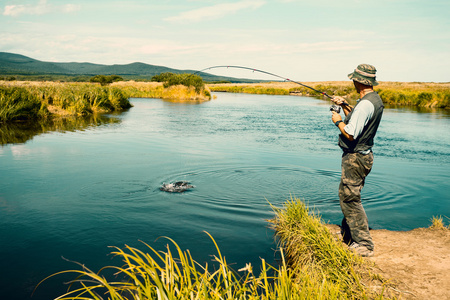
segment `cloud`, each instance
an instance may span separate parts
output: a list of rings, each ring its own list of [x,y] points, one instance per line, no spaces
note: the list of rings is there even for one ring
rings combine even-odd
[[[40,15],[44,14],[57,12],[66,13],[70,13],[76,11],[80,9],[79,5],[70,4],[60,5],[55,5],[47,4],[47,0],[41,0],[35,5],[21,5],[23,4],[15,5],[6,5],[2,14],[6,16],[16,17],[20,15]]]
[[[260,0],[245,0],[241,1],[232,3],[224,3],[192,10],[183,12],[176,16],[166,18],[165,21],[174,22],[198,22],[204,20],[217,19],[229,14],[235,13],[238,11],[246,9],[255,9],[260,7],[267,2]]]

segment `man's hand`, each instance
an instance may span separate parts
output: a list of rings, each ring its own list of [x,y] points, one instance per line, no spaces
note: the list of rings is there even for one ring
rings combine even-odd
[[[341,132],[349,141],[353,141],[354,140],[353,136],[348,134],[344,129],[345,125],[344,123],[340,123],[338,127]],[[341,115],[333,111],[332,112],[332,122],[335,123],[338,121],[342,121],[342,119]]]
[[[342,105],[346,105],[346,104],[348,105],[347,101],[342,97],[340,96],[335,96],[330,100],[332,101],[336,104],[342,106]]]
[[[342,121],[342,119],[341,115],[337,113],[334,111],[332,111],[332,122],[335,123],[340,120]]]

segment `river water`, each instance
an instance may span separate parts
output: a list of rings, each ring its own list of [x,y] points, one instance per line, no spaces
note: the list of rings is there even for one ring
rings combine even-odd
[[[189,249],[196,261],[211,262],[211,255],[216,253],[212,242],[203,231],[207,231],[214,237],[227,260],[237,270],[249,262],[257,266],[262,258],[270,263],[275,264],[273,232],[265,221],[273,216],[269,203],[279,206],[292,196],[300,198],[319,211],[325,221],[339,224],[341,215],[337,193],[340,175],[340,150],[337,146],[337,129],[330,121],[329,102],[312,98],[300,97],[216,93],[218,99],[203,103],[174,103],[157,99],[131,99],[134,107],[125,113],[63,124],[42,125],[23,125],[1,130],[4,145],[0,149],[0,299],[28,299],[39,281],[53,273],[79,267],[61,258],[79,262],[96,271],[104,265],[122,265],[108,254],[111,250],[108,246],[123,246],[127,244],[144,250],[141,239],[157,249],[163,249],[168,240],[156,239],[161,236],[171,237],[184,249]],[[450,114],[445,111],[423,111],[404,108],[386,108],[374,146],[375,164],[363,190],[363,201],[372,229],[404,230],[429,226],[431,217],[441,215],[450,217]],[[74,278],[61,276],[45,282],[37,289],[32,299],[50,299],[64,292],[67,287],[61,282]],[[158,190],[162,184],[180,180],[190,181],[196,188],[184,193],[168,193]],[[8,143],[5,136],[13,136]]]

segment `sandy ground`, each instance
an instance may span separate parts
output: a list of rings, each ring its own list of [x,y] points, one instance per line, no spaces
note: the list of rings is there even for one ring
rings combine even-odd
[[[375,267],[374,271],[379,273],[393,284],[391,291],[400,299],[450,299],[450,230],[421,228],[408,231],[371,230],[371,232],[375,245],[375,256],[367,259],[375,263]],[[330,225],[332,232],[340,231],[338,225]]]

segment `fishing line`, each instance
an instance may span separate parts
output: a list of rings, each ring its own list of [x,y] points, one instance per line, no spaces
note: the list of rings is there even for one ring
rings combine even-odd
[[[257,72],[269,75],[288,81],[298,84],[302,86],[310,89],[327,97],[330,99],[334,98],[326,93],[327,92],[320,91],[312,87],[296,81],[265,71],[253,68],[241,66],[226,66],[222,65],[220,66],[214,66],[203,69],[192,74],[194,75],[198,73],[203,72],[207,70],[218,68],[234,68],[241,69],[250,70],[254,72]],[[349,105],[346,103],[341,103],[344,105]]]

